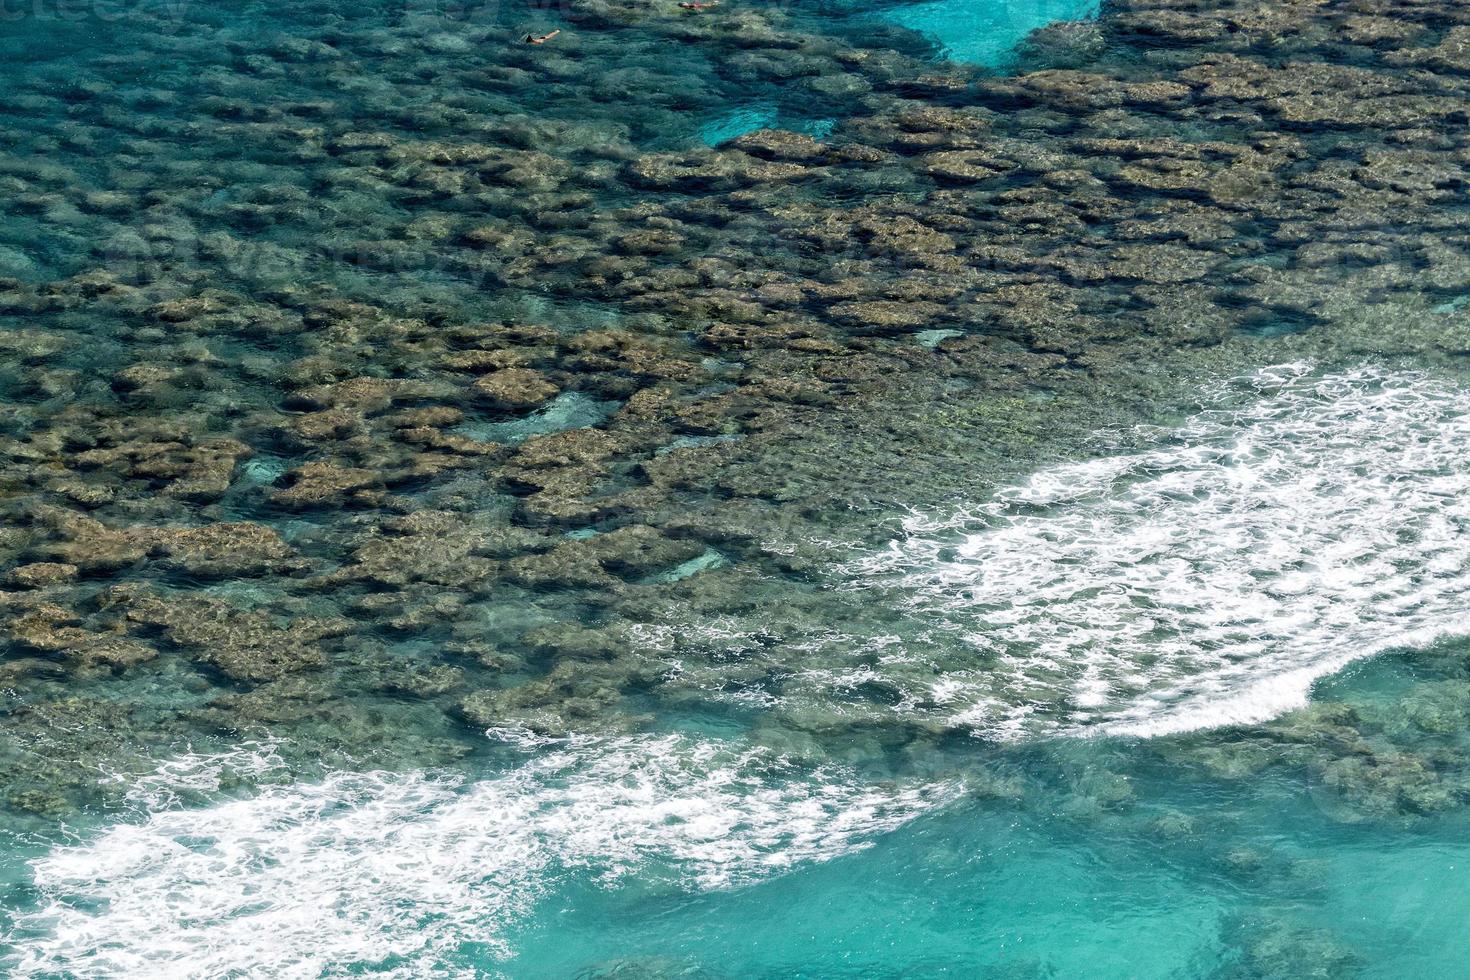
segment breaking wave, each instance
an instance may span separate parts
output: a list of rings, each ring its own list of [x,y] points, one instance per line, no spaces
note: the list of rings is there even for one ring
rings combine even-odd
[[[610,886],[635,873],[642,887],[696,890],[735,888],[806,862],[821,862],[853,851],[960,792],[952,783],[907,788],[864,785],[845,769],[802,769],[767,751],[673,736],[540,740],[525,761],[506,772],[479,778],[451,772],[339,772],[315,783],[269,786],[246,798],[218,800],[205,807],[176,807],[181,798],[221,786],[222,772],[268,780],[286,767],[269,745],[223,755],[177,758],[132,789],[139,820],[111,826],[84,843],[54,849],[30,865],[38,903],[13,917],[1,939],[14,950],[8,975],[235,976],[313,977],[352,974],[370,966],[375,975],[412,977],[484,975],[484,964],[510,957],[505,931],[572,871]]]
[[[847,588],[891,594],[966,654],[948,659],[924,697],[953,723],[1002,737],[1041,733],[1157,735],[1267,719],[1304,703],[1313,681],[1358,658],[1470,630],[1470,391],[1424,374],[1369,368],[1323,376],[1300,364],[1273,368],[1212,391],[1208,407],[1176,428],[1145,433],[1145,448],[1038,471],[1029,480],[955,513],[911,517],[900,540],[846,568]]]

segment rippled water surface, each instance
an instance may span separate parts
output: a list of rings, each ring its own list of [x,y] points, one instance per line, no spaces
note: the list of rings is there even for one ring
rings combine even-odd
[[[0,974],[19,977],[1376,977],[1458,976],[1470,954],[1470,610],[1470,309],[1470,14],[1455,4],[1012,0],[802,4],[641,0],[46,4],[0,9]]]

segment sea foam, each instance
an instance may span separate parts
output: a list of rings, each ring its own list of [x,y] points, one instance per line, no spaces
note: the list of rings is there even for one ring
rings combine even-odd
[[[56,848],[32,864],[37,907],[12,916],[0,943],[13,949],[7,975],[318,977],[370,970],[376,975],[414,977],[483,975],[484,965],[511,956],[505,931],[570,873],[612,885],[635,873],[643,887],[709,891],[751,883],[804,862],[821,862],[853,851],[960,792],[955,784],[884,788],[865,784],[846,771],[799,768],[764,750],[671,735],[524,741],[525,761],[505,771],[473,777],[457,772],[339,772],[315,783],[269,786],[252,795],[193,808],[176,806],[184,796],[208,790],[224,772],[244,772],[257,781],[284,775],[284,763],[270,746],[225,755],[176,758],[132,788],[139,819],[113,825],[84,843]]]
[[[943,662],[902,676],[900,687],[927,675],[923,692],[907,691],[893,712],[933,711],[952,724],[1003,737],[1055,734],[1157,735],[1268,718],[1303,703],[1313,681],[1360,656],[1470,631],[1470,391],[1423,374],[1371,368],[1326,375],[1292,364],[1217,387],[1202,410],[1177,427],[1136,433],[1130,449],[1044,470],[969,507],[910,518],[900,539],[837,570],[840,593],[898,605],[951,640]],[[0,938],[9,975],[333,976],[363,971],[408,977],[483,975],[483,964],[512,957],[512,927],[571,874],[612,886],[633,875],[643,888],[726,889],[852,852],[963,792],[957,783],[879,787],[842,768],[802,769],[765,750],[679,735],[551,740],[493,732],[522,761],[497,772],[336,773],[316,782],[267,785],[245,798],[222,799],[218,789],[239,775],[253,785],[285,778],[285,764],[271,745],[173,760],[129,790],[139,816],[32,862],[35,907],[11,913]],[[864,681],[883,682],[906,657],[902,637],[884,634],[865,646],[887,652],[860,667]],[[822,675],[823,644],[803,643],[806,676]],[[857,669],[833,654],[832,676]]]
[[[1003,738],[1042,733],[1156,735],[1267,719],[1304,703],[1314,681],[1356,659],[1470,630],[1470,390],[1423,374],[1369,367],[1325,376],[1298,364],[1273,368],[1210,391],[1205,408],[1176,428],[1146,432],[1133,450],[1039,470],[1026,481],[952,513],[915,515],[892,546],[846,567],[846,588],[875,590],[946,634],[971,657],[951,657],[925,697],[955,724]]]

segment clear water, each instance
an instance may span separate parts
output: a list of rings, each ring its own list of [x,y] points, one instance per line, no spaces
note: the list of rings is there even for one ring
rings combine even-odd
[[[945,59],[1004,69],[1013,62],[1016,49],[1032,31],[1055,22],[1084,20],[1097,15],[1100,4],[1095,0],[999,0],[995,2],[967,3],[949,0],[898,5],[877,15],[886,21],[919,33],[931,39]]]
[[[1455,517],[1464,393],[1425,377],[1368,371],[1318,378],[1293,364],[1220,389],[1221,402],[1177,429],[1144,433],[1157,447],[1044,472],[943,526],[916,518],[891,549],[857,562],[849,582],[898,575],[923,618],[982,643],[1020,628],[1048,633],[1031,659],[1004,654],[985,672],[947,671],[929,700],[909,695],[893,709],[912,718],[937,710],[977,733],[997,728],[1005,741],[935,747],[921,763],[814,764],[698,726],[684,734],[549,738],[492,729],[479,765],[411,771],[340,772],[298,782],[278,745],[174,757],[148,777],[127,779],[123,809],[106,824],[85,823],[52,846],[42,834],[11,853],[11,934],[20,975],[145,973],[162,959],[192,975],[224,974],[244,963],[274,975],[480,973],[511,976],[615,975],[824,976],[1013,974],[1027,976],[1371,975],[1454,971],[1466,905],[1456,897],[1467,850],[1463,813],[1380,824],[1364,814],[1424,792],[1408,811],[1444,808],[1470,784],[1409,771],[1418,761],[1464,750],[1470,713],[1460,641],[1434,637],[1465,629],[1454,609],[1464,555],[1442,541]],[[1270,752],[1313,731],[1294,716],[1218,740],[1210,732],[1222,722],[1268,722],[1288,709],[1348,718],[1367,733],[1341,759],[1283,766]],[[1232,535],[1252,537],[1253,569],[1283,581],[1240,610]],[[783,709],[858,682],[806,669],[782,693]],[[1025,691],[1025,710],[991,715],[971,690],[982,683]],[[1123,550],[1143,546],[1170,577],[1115,579]],[[1094,647],[1080,625],[1107,631],[1103,661],[1082,652],[1044,659],[1039,651]],[[995,588],[1033,595],[1063,587],[1042,618]],[[902,655],[867,678],[906,684]],[[1342,661],[1407,646],[1316,683]],[[1366,754],[1393,777],[1341,769]],[[1046,734],[1100,716],[1102,733]],[[971,620],[974,609],[1009,611],[989,627]],[[1072,568],[1065,587],[1030,580]],[[1026,546],[996,545],[995,535],[1027,535]],[[1359,553],[1379,533],[1393,542]]]
[[[758,103],[753,105],[739,107],[723,114],[701,127],[700,136],[703,141],[712,146],[719,146],[748,133],[772,129],[780,129],[806,134],[820,140],[830,134],[835,124],[835,120],[827,119],[805,120],[800,118],[783,119],[777,105],[773,103]]]
[[[1409,977],[1464,973],[1470,851],[1470,380],[1464,372],[1463,113],[1414,102],[1429,78],[1458,98],[1455,9],[1352,19],[1326,7],[1210,20],[1232,3],[955,2],[868,6],[358,3],[113,5],[0,11],[0,73],[15,96],[0,111],[0,412],[6,473],[0,486],[0,972],[17,977]],[[1325,73],[1304,83],[1208,73],[1277,48]],[[1322,100],[1350,83],[1381,115],[1317,117]],[[1192,83],[1155,91],[1153,74],[1178,70]]]
[[[595,400],[576,391],[559,395],[542,408],[523,418],[503,421],[471,421],[459,424],[453,431],[480,442],[517,443],[533,436],[593,427],[604,421],[620,406],[615,402]]]
[[[1466,907],[1457,888],[1467,856],[1462,819],[1389,829],[1344,823],[1331,789],[1289,777],[1252,778],[1248,790],[1178,766],[1199,745],[1083,742],[1034,745],[987,760],[987,771],[877,784],[841,767],[809,770],[712,739],[667,737],[523,744],[520,761],[497,773],[343,774],[204,806],[186,806],[173,795],[181,785],[207,792],[219,772],[240,766],[257,773],[280,764],[267,749],[183,761],[131,790],[140,816],[39,856],[26,874],[43,898],[17,920],[21,973],[145,973],[161,960],[192,973],[226,972],[244,962],[279,976],[340,972],[412,976],[466,969],[491,975],[555,976],[602,970],[721,976],[949,975],[979,971],[1037,975],[1158,976],[1454,973]],[[1393,659],[1336,680],[1319,695],[1370,710],[1384,690],[1403,685],[1413,669]]]

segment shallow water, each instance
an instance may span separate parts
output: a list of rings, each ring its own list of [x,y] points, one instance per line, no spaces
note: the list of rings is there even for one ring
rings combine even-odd
[[[1269,775],[1242,786],[1179,764],[1196,745],[1179,741],[1157,750],[1110,740],[1041,744],[991,757],[981,773],[955,755],[956,775],[875,782],[848,768],[807,769],[716,740],[668,737],[518,742],[494,772],[340,773],[322,782],[278,787],[206,807],[181,805],[176,792],[206,790],[228,772],[271,773],[285,766],[269,747],[178,760],[129,791],[140,816],[37,858],[27,873],[40,897],[14,924],[21,975],[62,971],[140,974],[162,959],[205,975],[246,962],[279,976],[366,972],[418,977],[467,970],[506,976],[618,975],[618,970],[701,976],[949,975],[979,970],[1031,975],[1161,976],[1357,974],[1382,977],[1454,969],[1465,904],[1454,898],[1466,853],[1463,815],[1392,828],[1343,822],[1332,792],[1315,781],[1305,796],[1295,776]],[[1367,708],[1407,668],[1392,661],[1335,681],[1324,696]]]
[[[1003,70],[1014,62],[1016,49],[1032,31],[1055,22],[1080,21],[1096,16],[1100,5],[1094,0],[1031,0],[994,2],[978,4],[957,3],[952,0],[937,0],[933,2],[897,5],[878,14],[883,20],[920,33],[932,39],[938,45],[940,56],[953,61],[975,63]]]
[[[11,976],[1002,977],[1402,977],[1460,972],[1470,840],[1470,618],[1466,612],[1470,314],[1465,13],[1457,8],[1072,1],[784,4],[313,2],[284,6],[115,3],[57,6],[0,9],[0,189],[0,970]]]
[[[1295,363],[1232,381],[1207,397],[1207,409],[1177,428],[1159,431],[1144,450],[1041,470],[981,505],[938,518],[915,516],[893,548],[858,563],[852,574],[889,591],[912,594],[917,617],[973,646],[982,677],[947,671],[930,697],[955,711],[954,721],[997,733],[1029,730],[1028,717],[1069,730],[1150,735],[1264,720],[1305,704],[1310,684],[1351,660],[1398,647],[1423,645],[1466,628],[1465,490],[1458,462],[1469,422],[1464,390],[1420,373],[1387,374],[1372,368],[1324,376]],[[1008,683],[1022,686],[1024,698],[1005,690]]]

